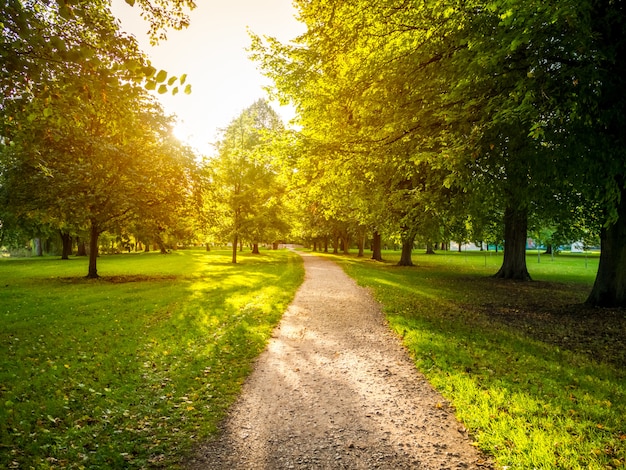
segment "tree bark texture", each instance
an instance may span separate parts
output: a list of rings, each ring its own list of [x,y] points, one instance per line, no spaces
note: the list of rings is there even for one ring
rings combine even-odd
[[[400,260],[397,265],[400,266],[414,266],[412,259],[412,252],[414,243],[415,235],[408,235],[402,238],[402,247],[401,256]]]
[[[259,246],[258,243],[253,243],[252,252],[252,254],[260,254],[259,250]]]
[[[497,278],[527,281],[531,279],[526,266],[526,243],[528,219],[526,210],[521,208],[506,207],[504,215],[505,247],[504,252],[503,263],[500,270],[493,276]]]
[[[60,235],[62,243],[62,254],[61,259],[64,260],[68,260],[70,255],[72,254],[72,238],[69,233],[64,232],[60,232]]]
[[[586,302],[589,305],[603,307],[626,307],[626,189],[622,189],[620,202],[617,208],[618,212],[618,218],[616,222],[608,227],[603,227],[600,234],[601,242],[601,251],[598,270],[592,290]]]
[[[372,246],[372,259],[378,261],[383,261],[382,254],[382,239],[381,235],[378,231],[374,231],[373,235]]]
[[[87,278],[95,279],[99,277],[97,270],[98,244],[98,240],[100,233],[98,225],[95,221],[91,221],[90,235],[89,246],[89,264]]]
[[[237,257],[238,241],[238,237],[239,236],[235,235],[233,240],[232,247],[232,263],[235,264],[237,263]]]

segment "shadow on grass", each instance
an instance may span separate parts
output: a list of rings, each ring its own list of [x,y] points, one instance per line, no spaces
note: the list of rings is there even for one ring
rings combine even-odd
[[[174,468],[196,440],[210,435],[236,395],[252,364],[303,279],[303,270],[298,257],[281,251],[233,265],[222,263],[227,253],[188,251],[177,256],[143,255],[103,256],[99,268],[108,274],[96,281],[85,280],[79,263],[64,264],[61,260],[15,264],[0,263],[0,280],[11,285],[0,300],[0,445],[0,467],[32,467],[142,468],[151,467]]]
[[[400,335],[414,356],[416,365],[456,408],[457,415],[473,432],[481,448],[494,456],[499,464],[520,468],[622,468],[626,463],[626,381],[623,366],[624,337],[624,311],[612,312],[613,322],[607,321],[606,312],[597,312],[595,320],[571,307],[582,302],[585,291],[577,284],[504,282],[469,273],[465,268],[431,265],[414,268],[401,268],[350,259],[339,260],[361,284],[368,286],[382,303],[391,326]],[[586,333],[588,341],[579,348],[580,339],[592,321],[598,329]]]

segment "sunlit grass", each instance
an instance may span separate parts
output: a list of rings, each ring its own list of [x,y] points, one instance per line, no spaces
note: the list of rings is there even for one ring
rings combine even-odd
[[[602,361],[602,356],[579,354],[533,338],[497,322],[482,311],[486,307],[516,312],[518,300],[523,297],[525,312],[534,305],[549,305],[554,302],[565,305],[584,301],[596,274],[589,264],[596,260],[576,256],[548,257],[533,265],[538,259],[529,254],[528,265],[532,278],[552,283],[543,288],[541,283],[508,283],[487,278],[500,266],[483,253],[415,255],[416,268],[402,268],[394,265],[398,254],[384,253],[387,263],[378,263],[362,259],[333,257],[361,284],[369,287],[381,303],[392,328],[400,335],[414,356],[417,367],[452,404],[458,417],[471,431],[480,447],[493,456],[501,467],[520,469],[591,469],[624,468],[626,464],[626,377],[623,370]]]
[[[0,260],[0,468],[116,468],[173,467],[195,444],[213,432],[228,406],[234,400],[254,358],[259,354],[303,278],[301,259],[288,251],[267,251],[257,256],[242,254],[238,265],[231,265],[229,252],[178,251],[168,255],[151,254],[104,256],[99,261],[100,280],[85,280],[85,261],[60,259]]]

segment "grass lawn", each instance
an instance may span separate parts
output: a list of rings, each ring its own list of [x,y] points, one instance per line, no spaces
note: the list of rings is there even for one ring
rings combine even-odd
[[[211,434],[228,406],[233,402],[247,373],[304,277],[300,257],[288,251],[265,251],[260,255],[240,254],[237,266],[230,263],[230,251],[181,250],[168,254],[129,254],[100,257],[98,267],[103,279],[85,280],[86,259],[59,260],[54,258],[0,259],[0,468],[115,468],[176,467],[197,442]]]
[[[592,286],[598,262],[597,256],[572,255],[544,256],[538,261],[536,253],[529,253],[527,261],[533,282],[526,283],[502,281],[490,278],[501,264],[501,253],[439,253],[435,255],[414,255],[415,268],[395,267],[400,254],[387,252],[385,264],[352,257],[333,257],[362,285],[370,287],[383,306],[391,327],[401,336],[414,357],[417,367],[448,400],[459,418],[470,430],[480,448],[493,456],[500,467],[512,469],[595,469],[626,468],[626,311],[590,309],[581,306]]]

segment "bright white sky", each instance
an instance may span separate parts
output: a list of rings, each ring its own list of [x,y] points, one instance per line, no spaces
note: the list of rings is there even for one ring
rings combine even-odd
[[[204,154],[211,154],[214,147],[210,145],[219,139],[219,130],[227,127],[234,118],[255,101],[266,96],[263,87],[271,83],[257,69],[257,65],[248,59],[246,49],[250,44],[247,27],[256,34],[276,37],[284,43],[304,32],[304,26],[295,19],[295,11],[290,0],[197,0],[197,8],[190,13],[190,26],[182,31],[168,31],[168,38],[152,48],[147,33],[149,25],[139,17],[140,9],[126,4],[124,0],[112,0],[113,12],[121,21],[123,30],[135,35],[143,51],[150,57],[152,64],[157,70],[164,69],[171,75],[180,76],[187,73],[187,83],[192,84],[192,92],[189,96],[181,92],[175,96],[169,94],[157,95],[168,114],[176,114],[178,118],[177,136]],[[272,104],[286,123],[293,115],[292,110]]]

